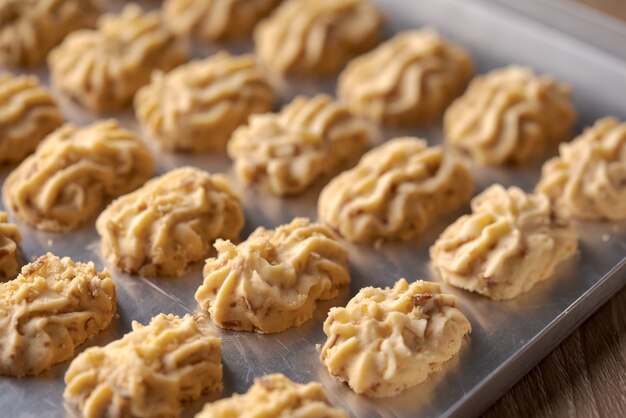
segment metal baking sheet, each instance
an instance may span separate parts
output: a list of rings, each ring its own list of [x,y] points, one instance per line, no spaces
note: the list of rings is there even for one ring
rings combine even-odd
[[[537,286],[527,294],[509,302],[497,302],[443,285],[444,290],[459,296],[461,308],[473,324],[473,332],[465,341],[459,354],[425,382],[393,398],[373,399],[356,395],[329,375],[318,359],[317,345],[325,341],[321,326],[329,307],[343,304],[363,286],[389,286],[398,278],[437,280],[428,268],[428,248],[447,225],[470,209],[466,206],[436,223],[415,242],[383,245],[380,249],[348,244],[351,260],[352,284],[338,298],[320,305],[313,320],[275,336],[219,330],[223,339],[224,391],[198,400],[185,406],[183,417],[191,417],[208,401],[247,390],[254,377],[279,371],[298,382],[319,381],[325,386],[332,402],[348,410],[355,417],[396,417],[475,416],[484,410],[600,305],[626,283],[626,223],[577,223],[581,238],[579,255],[562,265],[554,278]],[[399,30],[431,25],[472,52],[479,73],[510,63],[526,64],[542,72],[552,73],[573,85],[575,103],[580,115],[577,131],[605,114],[626,118],[626,63],[577,40],[488,1],[448,0],[428,1],[376,0],[388,18],[388,36]],[[194,291],[202,280],[200,263],[185,276],[177,279],[148,279],[122,274],[112,269],[118,292],[118,316],[107,330],[81,347],[79,352],[93,345],[104,345],[129,331],[132,319],[145,323],[154,315],[163,312],[181,315],[195,310]],[[77,412],[63,404],[63,376],[69,362],[63,362],[40,376],[20,379],[0,377],[0,415],[8,417],[39,417],[78,416]],[[92,224],[72,233],[58,234],[38,232],[18,222],[24,236],[21,248],[26,262],[48,251],[80,261],[94,260],[99,269],[105,266],[98,248],[98,237]],[[281,200],[250,190],[241,190],[245,206],[246,224],[242,239],[258,226],[274,227],[298,216],[315,217],[319,186],[301,196]],[[531,190],[538,178],[539,165],[521,169],[475,169],[479,191],[496,182]],[[213,172],[225,172],[235,181],[229,160],[224,155],[184,156],[156,152],[159,173],[184,164],[191,164]],[[334,80],[325,80],[318,83],[289,83],[281,100],[286,101],[297,92],[333,91]],[[59,97],[65,116],[73,122],[84,124],[96,119],[83,109]],[[385,138],[400,134],[424,136],[432,145],[441,141],[440,129],[383,132]],[[132,111],[106,115],[116,117],[127,127],[137,130]],[[246,51],[250,45],[235,45],[237,51]],[[45,71],[39,71],[40,78],[47,82]],[[10,169],[5,169],[1,176],[2,182]]]

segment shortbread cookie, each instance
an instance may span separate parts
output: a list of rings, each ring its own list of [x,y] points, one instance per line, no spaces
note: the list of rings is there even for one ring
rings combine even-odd
[[[41,143],[36,152],[21,163],[9,176],[2,187],[6,204],[21,220],[38,229],[49,231],[65,231],[75,229],[98,213],[107,201],[135,189],[141,185],[152,175],[154,164],[151,154],[134,133],[120,128],[115,120],[97,122],[84,128],[67,124],[53,132]]]
[[[365,154],[356,167],[341,174],[331,181],[321,192],[318,203],[318,215],[321,220],[336,229],[349,241],[370,243],[380,240],[406,240],[414,238],[428,227],[437,217],[458,207],[471,198],[474,186],[470,171],[464,162],[452,155],[445,155],[441,147],[428,147],[424,140],[413,138],[398,138],[389,141]]]
[[[160,314],[152,318],[147,327],[133,320],[131,332],[103,347],[93,347],[80,354],[70,365],[65,377],[66,388],[63,396],[68,403],[79,408],[85,418],[120,417],[179,417],[182,402],[198,399],[204,393],[222,390],[221,341],[207,320],[189,315],[182,318],[172,315]]]
[[[473,70],[473,65],[470,57],[463,49],[443,39],[434,30],[426,30],[402,32],[370,52],[352,60],[339,77],[338,86],[339,97],[356,113],[386,124],[413,126],[429,123],[440,117],[447,106],[462,92],[470,78]]]
[[[368,0],[287,0],[273,12],[270,17],[260,22],[253,33],[258,58],[266,68],[278,74],[294,74],[306,76],[316,76],[330,74],[338,70],[353,57],[374,47],[379,41],[383,22],[382,15]]]
[[[186,55],[182,42],[165,28],[158,11],[144,12],[137,4],[128,4],[119,15],[106,14],[99,18],[97,30],[84,30],[73,33],[66,38],[62,44],[51,52],[48,60],[52,83],[59,90],[93,111],[106,111],[120,108],[130,103],[137,89],[149,83],[152,70],[170,70],[184,61]]]
[[[281,374],[273,374],[256,378],[254,383],[244,395],[235,394],[229,398],[207,404],[201,412],[197,414],[194,418],[269,418],[274,417],[287,418],[291,417],[328,418],[348,418],[348,413],[331,405],[320,383],[297,384]]]
[[[293,195],[304,191],[318,179],[354,162],[364,151],[373,137],[373,130],[368,123],[352,115],[345,105],[334,101],[328,95],[318,95],[312,98],[298,97],[276,114],[255,115],[250,118],[249,124],[236,130],[228,144],[228,154],[235,162],[235,170],[239,178],[247,184],[257,184],[275,195]]]
[[[575,229],[564,221],[558,220],[548,198],[541,194],[527,194],[516,186],[506,189],[499,185],[493,185],[472,200],[472,214],[463,216],[445,230],[430,250],[432,264],[444,280],[455,286],[483,294],[495,300],[511,299],[529,290],[536,284],[552,276],[556,266],[576,252],[578,238]]]
[[[472,81],[465,94],[455,101],[447,110],[444,119],[444,130],[445,138],[449,144],[467,153],[477,162],[484,165],[522,164],[535,157],[543,154],[550,145],[567,139],[576,118],[576,112],[570,99],[570,88],[560,83],[550,76],[539,76],[527,68],[512,66],[495,70]]]
[[[42,63],[49,51],[61,42],[67,34],[81,28],[94,26],[99,10],[96,0],[0,0],[0,66],[33,66]]]
[[[272,10],[282,0],[165,0],[163,8],[167,24],[173,32],[180,35],[189,36],[207,41],[241,38],[249,36],[258,21],[269,14]]]
[[[0,164],[21,162],[28,154],[33,152],[43,138],[63,123],[63,118],[54,100],[46,89],[42,87],[35,76],[15,76],[5,73],[0,75]]]
[[[217,257],[208,259],[204,268],[204,281],[194,296],[203,310],[207,310],[216,324],[223,328],[264,333],[275,333],[304,323],[312,317],[317,301],[331,299],[337,296],[339,289],[349,283],[348,253],[337,240],[335,234],[327,227],[304,218],[296,218],[289,224],[281,226],[274,230],[259,228],[252,233],[247,240],[237,246],[228,241],[218,240],[215,245],[218,252]]]
[[[541,180],[537,186],[536,191],[547,195],[553,203],[555,210],[560,217],[593,220],[602,220],[617,221],[626,219],[626,125],[615,118],[605,118],[598,121],[572,142],[561,144],[560,149],[560,156],[549,161],[543,167]]]
[[[0,280],[2,280],[13,277],[17,272],[19,264],[19,256],[18,245],[22,238],[21,234],[18,228],[15,224],[9,222],[7,213],[0,210]]]
[[[361,289],[357,295],[349,301],[346,307],[332,308],[324,324],[324,332],[328,338],[321,350],[320,358],[331,374],[348,384],[356,393],[374,397],[384,397],[396,395],[408,388],[424,381],[430,373],[438,371],[444,363],[452,358],[460,349],[464,335],[472,330],[468,320],[457,307],[457,297],[442,293],[438,284],[419,280],[411,284],[401,278],[392,288],[380,288],[368,287]]]
[[[49,253],[23,267],[20,275],[15,279],[5,283],[0,283],[0,374],[13,376],[34,375],[38,374],[55,364],[73,358],[76,347],[108,327],[116,311],[116,292],[114,282],[106,269],[98,273],[92,261],[86,264],[72,261],[69,257],[59,258]]]
[[[232,189],[226,177],[220,174],[211,175],[197,168],[183,167],[171,171],[146,183],[143,187],[114,201],[102,212],[96,223],[96,228],[101,237],[101,247],[106,260],[123,271],[148,276],[181,276],[191,263],[205,259],[211,250],[212,244],[217,238],[237,240],[244,223],[244,215],[239,197]]]
[[[135,97],[135,108],[137,117],[143,129],[164,149],[197,152],[224,150],[227,142],[234,130],[239,126],[245,124],[251,114],[268,112],[272,110],[274,102],[274,94],[270,85],[257,69],[252,55],[234,56],[222,52],[200,61],[196,61],[179,67],[167,74],[155,73],[150,84],[142,88]]]

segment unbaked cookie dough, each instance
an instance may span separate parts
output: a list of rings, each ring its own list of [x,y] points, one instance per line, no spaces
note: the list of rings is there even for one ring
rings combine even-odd
[[[73,261],[67,257],[61,259],[49,253],[23,267],[20,275],[15,279],[5,283],[0,283],[0,374],[13,376],[34,375],[38,374],[55,364],[74,357],[76,347],[108,327],[116,311],[116,292],[114,282],[106,269],[98,273],[92,261],[86,264]]]
[[[268,15],[271,11],[281,0],[165,0],[163,6],[165,20],[170,29],[175,33],[202,39],[206,41],[214,41],[241,38],[249,36],[257,22],[264,17]]]
[[[118,109],[130,103],[137,90],[148,83],[153,70],[167,71],[182,63],[187,58],[182,42],[165,28],[158,11],[145,12],[136,4],[126,5],[120,15],[106,14],[99,18],[97,30],[85,30],[74,32],[65,39],[63,43],[52,51],[48,59],[52,83],[54,87],[93,111],[108,111]]]
[[[223,328],[264,333],[276,333],[301,324],[312,318],[318,300],[327,300],[336,297],[340,288],[348,284],[350,280],[347,252],[337,240],[335,234],[326,226],[311,222],[306,218],[296,218],[289,224],[281,226],[274,230],[258,228],[246,240],[237,246],[228,241],[218,240],[215,245],[219,255],[208,259],[204,268],[204,281],[195,294],[195,298],[202,309],[208,311],[215,323]]]
[[[0,211],[0,280],[4,280],[8,278],[12,278],[17,273],[19,264],[19,257],[18,244],[22,241],[22,237],[17,225],[9,222],[8,215],[6,212]]]
[[[560,156],[551,160],[544,164],[541,179],[535,190],[547,195],[553,203],[556,212],[560,217],[590,220],[602,220],[617,221],[626,219],[626,124],[615,118],[603,118],[595,123],[593,127],[586,129],[584,133],[570,143],[563,143],[560,147]]]
[[[464,335],[471,331],[471,326],[467,318],[457,307],[457,297],[442,293],[438,284],[419,280],[410,284],[404,279],[399,279],[392,288],[365,287],[344,307],[332,308],[324,324],[324,332],[328,338],[321,350],[320,358],[331,374],[348,384],[356,393],[374,397],[394,396],[408,388],[424,381],[429,374],[437,371],[460,350]]]
[[[264,375],[255,379],[254,383],[246,393],[241,395],[236,394],[228,398],[207,404],[201,412],[197,414],[194,418],[273,418],[277,417],[284,418],[298,417],[303,418],[348,418],[348,414],[344,411],[331,405],[327,398],[322,386],[318,383],[297,384],[281,374]]]
[[[145,326],[133,320],[131,332],[103,347],[92,347],[80,354],[70,365],[65,376],[66,387],[63,395],[67,403],[79,408],[84,418],[121,417],[176,417],[180,415],[181,403],[199,398],[203,393],[222,390],[221,341],[206,319],[189,315],[182,318],[172,315],[159,314],[151,319],[150,324]]]
[[[538,76],[531,69],[515,66],[498,69],[474,79],[470,84],[466,92],[449,107],[444,116],[444,135],[448,144],[467,153],[481,165],[522,164],[537,156],[542,155],[550,145],[567,139],[576,118],[576,112],[570,99],[570,88],[560,83],[551,76]]]
[[[101,247],[105,258],[113,265],[123,271],[148,276],[181,276],[191,263],[205,259],[209,253],[213,242],[218,238],[237,240],[244,223],[244,215],[239,197],[232,189],[227,178],[221,174],[213,175],[192,167],[183,167],[171,171],[146,183],[143,187],[114,201],[101,213],[96,223],[96,228],[101,237]]]
[[[137,118],[144,130],[164,149],[172,151],[184,151],[199,152],[224,150],[227,142],[234,130],[248,121],[248,117],[252,114],[268,112],[272,110],[275,98],[272,88],[256,67],[253,55],[233,56],[222,52],[203,60],[197,61],[181,66],[166,74],[159,72],[153,74],[151,83],[139,90],[135,98],[135,109]]]
[[[470,56],[460,47],[440,37],[433,29],[402,32],[372,51],[352,60],[341,74],[338,83],[338,95],[355,113],[385,124],[411,126],[421,125],[431,123],[441,116],[446,107],[463,91],[473,72],[473,66]]]
[[[471,201],[472,214],[463,216],[445,230],[430,250],[432,265],[444,280],[455,286],[482,294],[494,300],[510,299],[530,290],[534,285],[552,276],[556,266],[576,252],[578,237],[574,228],[564,221],[558,219],[548,198],[541,194],[528,194],[516,187],[506,189],[499,185],[493,185]]]
[[[330,74],[338,70],[353,57],[374,47],[380,39],[383,23],[382,15],[368,0],[287,0],[273,12],[270,17],[260,22],[253,33],[258,58],[265,67],[278,74],[293,74],[305,76],[317,76]]]
[[[71,124],[66,124],[52,133],[40,144],[35,153],[22,162],[8,177],[3,186],[3,193],[6,204],[21,220],[38,229],[48,231],[65,231],[75,229],[98,213],[108,200],[133,190],[141,185],[152,175],[154,164],[151,154],[136,134],[121,128],[115,120],[106,120],[81,128]]]
[[[17,163],[23,160],[28,154],[32,153],[43,138],[63,123],[63,118],[54,100],[45,88],[40,85],[36,77],[32,76],[14,76],[4,72],[0,77],[0,164]]]
[[[428,147],[424,140],[406,137],[393,139],[365,154],[357,166],[337,176],[322,190],[318,202],[318,213],[319,219],[336,229],[349,241],[371,243],[381,240],[406,240],[414,238],[428,227],[437,217],[458,207],[470,199],[474,189],[474,183],[469,169],[465,163],[451,154],[445,155],[441,147]]]
[[[99,8],[96,0],[0,0],[0,66],[33,66],[42,63],[49,51],[61,42],[67,34],[81,28],[93,26],[99,13]]]
[[[302,192],[312,185],[317,179],[333,173],[355,161],[365,150],[374,135],[372,127],[366,122],[352,115],[346,106],[333,100],[330,96],[320,94],[310,98],[298,96],[278,113],[251,116],[248,124],[237,129],[228,143],[228,154],[234,160],[236,173],[243,182],[250,185],[258,184],[264,189],[276,195],[294,195]]]

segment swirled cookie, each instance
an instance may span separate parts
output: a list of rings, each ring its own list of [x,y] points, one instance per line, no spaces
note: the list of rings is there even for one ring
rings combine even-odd
[[[321,177],[333,173],[352,162],[362,154],[373,136],[373,131],[368,123],[352,115],[345,105],[332,100],[329,96],[320,94],[312,98],[298,97],[276,114],[253,115],[248,124],[237,129],[228,143],[228,154],[235,162],[235,169],[239,178],[248,184],[258,184],[263,188],[276,195],[293,195],[305,190]]]
[[[165,149],[198,152],[224,150],[226,143],[235,129],[246,122],[251,114],[271,111],[274,103],[274,94],[272,88],[256,67],[252,54],[236,57],[222,52],[200,61],[196,61],[179,67],[167,74],[159,73],[154,74],[151,83],[140,90],[135,97],[135,107],[137,118],[145,131]]]
[[[38,229],[49,231],[65,231],[75,229],[96,214],[108,200],[133,190],[141,185],[152,175],[154,164],[151,154],[134,133],[120,128],[115,120],[97,122],[82,128],[67,124],[56,130],[41,143],[36,152],[21,163],[8,177],[3,186],[3,194],[7,205],[21,220]]]
[[[264,333],[275,333],[301,324],[311,319],[318,300],[327,300],[336,297],[340,287],[347,285],[350,280],[347,252],[336,239],[335,234],[328,228],[320,224],[312,223],[306,218],[296,218],[289,224],[281,226],[274,230],[258,228],[243,242],[237,246],[228,241],[218,240],[215,245],[219,255],[208,259],[204,268],[204,281],[194,296],[203,310],[207,310],[216,324],[223,328]]]
[[[441,147],[428,147],[424,140],[413,138],[396,138],[366,153],[356,167],[341,174],[334,179],[322,190],[318,202],[318,213],[319,219],[336,229],[349,241],[370,243],[379,240],[406,240],[414,238],[428,227],[437,216],[457,208],[471,197],[474,187],[472,176],[467,166],[452,155],[445,155]]]
[[[535,284],[552,276],[556,266],[576,252],[578,236],[573,227],[557,219],[549,199],[543,194],[527,194],[516,186],[507,189],[495,184],[471,200],[472,214],[463,216],[445,230],[430,250],[432,264],[444,280],[455,286],[483,294],[495,300],[510,299],[531,289]]]
[[[213,242],[216,238],[237,239],[245,221],[240,200],[231,187],[226,177],[220,174],[211,175],[196,168],[182,167],[171,171],[146,183],[143,187],[114,201],[101,214],[97,220],[96,228],[101,237],[101,247],[106,260],[123,271],[149,276],[181,276],[192,262],[203,260],[209,253]]]
[[[49,253],[23,267],[20,275],[15,279],[5,283],[0,283],[0,374],[14,376],[33,375],[38,374],[55,364],[73,357],[76,347],[108,327],[116,310],[116,294],[114,282],[106,269],[98,273],[93,263],[76,263],[67,257],[61,259]]]
[[[419,280],[410,284],[404,279],[399,279],[392,288],[364,287],[345,307],[331,308],[324,324],[324,332],[328,338],[321,350],[320,358],[331,374],[348,384],[356,393],[374,397],[392,396],[425,380],[429,374],[436,371],[459,351],[464,335],[471,331],[471,325],[465,316],[456,306],[458,300],[455,296],[441,293],[439,284]]]
[[[187,315],[182,318],[172,315],[159,314],[151,319],[150,324],[145,326],[133,320],[131,332],[103,347],[93,347],[86,350],[73,360],[65,375],[66,388],[63,396],[68,403],[79,408],[85,418],[116,417],[176,417],[180,415],[181,403],[199,398],[204,393],[222,390],[221,340],[212,329],[209,322],[198,317]]]
[[[306,76],[314,76],[330,74],[338,70],[353,57],[374,47],[380,38],[383,21],[382,16],[378,10],[366,0],[288,0],[276,9],[270,17],[260,22],[255,29],[254,38],[258,58],[265,67],[278,74],[294,74]]]
[[[467,153],[477,162],[484,165],[522,164],[535,157],[543,154],[549,145],[566,139],[576,118],[576,113],[570,98],[570,88],[558,82],[552,76],[539,76],[527,68],[513,66],[495,70],[485,75],[477,77],[471,82],[466,92],[449,107],[444,116],[444,132],[447,143]]]
[[[85,30],[74,32],[65,39],[62,44],[51,52],[48,60],[52,84],[59,90],[93,111],[105,111],[117,109],[129,103],[139,88],[149,83],[152,70],[168,71],[183,62],[186,54],[180,41],[163,26],[159,11],[145,12],[136,4],[126,5],[120,15],[106,14],[99,18],[97,30]]]
[[[331,406],[322,387],[319,383],[297,384],[281,374],[264,375],[255,379],[254,383],[246,393],[242,395],[236,394],[226,399],[207,404],[201,412],[197,414],[194,418],[266,418],[277,417],[286,418],[290,417],[329,418],[348,418],[348,414],[342,410]]]
[[[43,62],[48,52],[62,41],[67,34],[81,28],[90,27],[95,23],[99,10],[95,0],[0,0],[0,65],[7,66],[33,66]]]
[[[352,60],[341,74],[338,83],[338,94],[354,113],[365,116],[382,123],[397,125],[418,125],[431,122],[440,117],[447,106],[462,92],[470,78],[473,70],[473,65],[470,57],[463,49],[441,38],[435,30],[426,30],[402,32],[370,52]]]
[[[228,39],[241,38],[249,35],[258,21],[270,13],[271,11],[281,0],[166,0],[163,5],[164,14],[166,18],[166,22],[172,31],[180,35],[190,36],[212,41]]]
[[[15,76],[5,73],[0,75],[0,164],[20,162],[29,154],[33,152],[43,138],[63,123],[63,118],[55,102],[46,89],[42,87],[35,76]]]
[[[0,211],[0,281],[12,277],[17,273],[19,262],[18,244],[22,239],[21,233],[16,225],[12,223],[9,223],[7,212]]]
[[[626,125],[615,118],[603,118],[570,143],[560,144],[560,156],[549,161],[543,167],[541,179],[535,190],[547,195],[553,203],[556,212],[560,217],[593,220],[603,219],[613,221],[626,219]]]

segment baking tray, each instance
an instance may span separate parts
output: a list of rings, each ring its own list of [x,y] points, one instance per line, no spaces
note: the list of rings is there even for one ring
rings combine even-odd
[[[461,308],[473,324],[473,332],[464,342],[460,353],[422,384],[392,398],[374,399],[356,395],[329,375],[318,359],[317,345],[325,341],[321,325],[330,306],[342,305],[363,286],[390,286],[399,277],[439,281],[428,268],[428,248],[447,225],[469,210],[467,206],[435,223],[415,242],[383,245],[378,249],[349,244],[352,284],[336,299],[320,304],[312,321],[274,336],[218,330],[223,338],[224,391],[186,405],[183,416],[190,417],[200,410],[205,402],[247,390],[255,377],[279,371],[298,382],[319,381],[324,385],[333,403],[346,409],[355,417],[395,417],[476,416],[484,410],[597,308],[626,283],[626,223],[577,223],[581,238],[579,255],[560,266],[554,278],[536,286],[531,292],[511,301],[497,302],[443,284],[443,290],[459,296]],[[611,115],[626,118],[626,64],[591,46],[496,4],[480,0],[449,0],[427,1],[377,0],[377,4],[388,15],[388,36],[396,31],[430,25],[471,51],[479,73],[510,63],[529,65],[541,72],[551,72],[574,87],[574,102],[580,114],[577,132],[600,116]],[[93,345],[104,345],[129,331],[132,319],[144,323],[160,312],[183,314],[197,310],[193,295],[202,278],[199,262],[186,276],[176,279],[148,279],[125,275],[111,268],[118,292],[118,315],[108,329],[81,347],[79,352]],[[8,417],[36,417],[78,416],[77,412],[65,405],[62,400],[63,376],[69,362],[63,362],[40,376],[20,379],[0,377],[0,415]],[[18,222],[24,236],[21,248],[26,262],[48,251],[80,261],[93,260],[99,269],[105,265],[99,250],[98,237],[92,224],[72,233],[58,234],[38,232]],[[246,211],[246,223],[242,239],[258,226],[274,227],[298,216],[316,217],[315,203],[320,185],[301,196],[284,200],[250,190],[241,190]],[[479,192],[492,183],[514,184],[531,191],[538,178],[540,164],[531,167],[516,169],[474,169]],[[229,160],[223,155],[186,156],[157,153],[159,174],[180,165],[191,164],[213,172],[225,172],[235,181]],[[286,101],[297,92],[333,91],[334,79],[315,83],[290,83],[282,91],[282,100]],[[95,117],[59,96],[65,117],[78,124],[90,123]],[[383,131],[384,138],[407,133],[424,137],[432,144],[441,142],[440,128],[422,130]],[[105,116],[114,116],[131,129],[138,129],[130,111]],[[230,47],[240,52],[251,48],[244,44]],[[199,48],[197,53],[206,54],[215,48]],[[47,75],[41,70],[39,76],[47,83]],[[3,182],[8,172],[6,168],[0,177]]]

